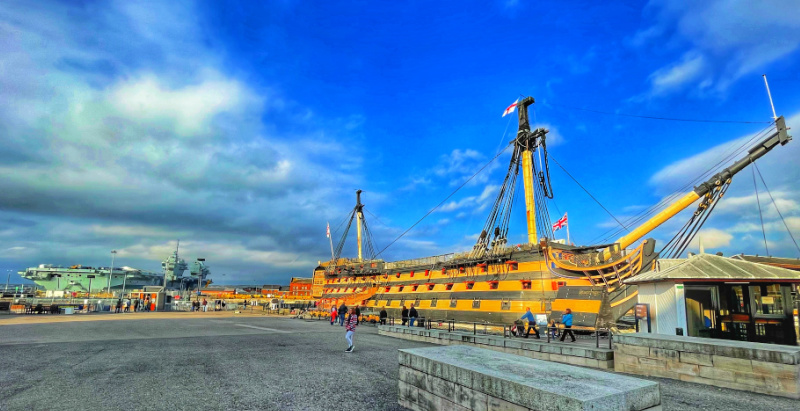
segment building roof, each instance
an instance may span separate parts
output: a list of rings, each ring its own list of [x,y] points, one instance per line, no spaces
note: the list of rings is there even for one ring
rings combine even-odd
[[[638,284],[662,281],[689,280],[757,281],[762,280],[776,280],[796,282],[800,282],[800,272],[794,271],[788,269],[709,254],[699,254],[676,263],[675,260],[661,260],[660,269],[643,273],[624,281],[628,284]]]
[[[309,284],[313,283],[313,278],[306,278],[296,277],[292,277],[291,282],[292,283],[298,283],[302,284],[303,283],[307,283]]]
[[[757,256],[739,254],[731,257],[731,258],[738,259],[750,262],[758,263],[781,267],[789,269],[800,270],[800,259],[785,258],[762,256]]]

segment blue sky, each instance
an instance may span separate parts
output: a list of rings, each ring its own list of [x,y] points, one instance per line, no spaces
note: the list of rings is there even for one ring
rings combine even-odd
[[[382,249],[496,154],[514,135],[516,118],[500,117],[504,108],[522,94],[536,97],[535,123],[550,129],[550,153],[621,220],[653,204],[713,164],[725,149],[767,125],[660,121],[582,111],[573,107],[616,113],[694,119],[769,121],[771,114],[761,75],[768,74],[777,111],[800,130],[800,9],[790,1],[721,1],[687,2],[663,0],[648,2],[458,2],[225,2],[2,2],[0,9],[0,263],[3,272],[44,263],[108,265],[110,249],[118,249],[117,263],[155,271],[180,238],[182,257],[205,257],[218,283],[286,283],[291,276],[308,276],[318,260],[330,258],[324,224],[337,225],[352,207],[356,190],[361,188],[378,249]],[[383,254],[388,261],[469,250],[501,182],[509,159],[505,154]],[[707,249],[727,253],[765,254],[750,169],[739,176],[701,235]],[[759,166],[795,238],[800,237],[799,143],[795,141],[764,158]],[[581,245],[600,240],[614,221],[554,166],[555,209],[569,212],[572,238]],[[800,257],[762,188],[760,194],[771,255]],[[524,209],[518,204],[512,222],[512,243],[525,241]],[[674,235],[687,217],[681,215],[652,234],[662,244]]]

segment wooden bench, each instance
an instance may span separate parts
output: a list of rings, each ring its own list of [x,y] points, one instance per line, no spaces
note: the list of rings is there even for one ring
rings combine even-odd
[[[399,350],[399,404],[413,410],[470,410],[474,409],[533,410],[545,410],[646,411],[662,410],[659,383],[592,369],[540,360],[463,345],[448,346]]]

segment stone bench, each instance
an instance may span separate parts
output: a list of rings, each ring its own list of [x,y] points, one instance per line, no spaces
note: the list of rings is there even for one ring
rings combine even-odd
[[[471,333],[454,331],[450,332],[439,330],[400,326],[382,325],[378,327],[380,335],[384,335],[416,341],[425,342],[442,345],[472,345],[478,347],[535,359],[609,370],[614,370],[614,350],[592,347],[570,343],[547,343],[545,339],[539,340],[534,339],[510,338],[493,335],[475,335]]]
[[[627,373],[676,379],[683,381],[799,399],[800,395],[800,347],[737,341],[655,334],[638,333],[615,335],[615,370]]]
[[[464,345],[399,350],[399,404],[413,410],[544,410],[579,411],[588,410],[653,411],[661,409],[660,387],[658,383],[596,370],[527,358]]]

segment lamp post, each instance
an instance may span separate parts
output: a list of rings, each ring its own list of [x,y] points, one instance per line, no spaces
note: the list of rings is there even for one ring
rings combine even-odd
[[[112,258],[111,263],[111,267],[109,271],[108,278],[107,293],[111,293],[111,277],[113,272],[114,266],[114,259],[117,252],[116,250],[112,250],[111,252]]]
[[[121,297],[125,298],[124,297],[126,283],[126,280],[128,276],[128,274],[127,272],[123,274],[123,284],[122,288]]]
[[[203,268],[202,264],[205,260],[205,258],[197,258],[198,264],[197,286],[197,299],[199,302],[199,298],[201,293],[201,284],[203,275]]]

